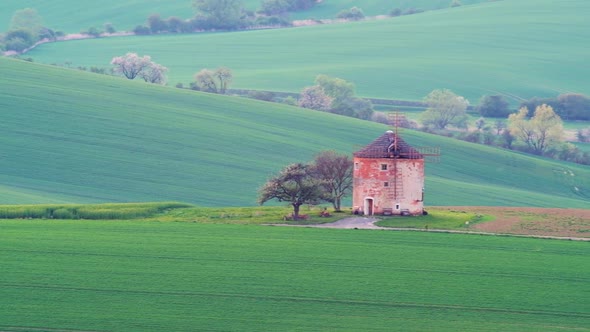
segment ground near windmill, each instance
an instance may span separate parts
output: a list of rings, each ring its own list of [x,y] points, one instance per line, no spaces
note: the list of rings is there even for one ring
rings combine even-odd
[[[448,232],[479,232],[497,234],[509,234],[542,237],[567,238],[571,239],[590,240],[590,210],[584,209],[544,208],[528,207],[498,207],[451,206],[447,207],[430,207],[434,211],[444,210],[454,212],[462,212],[479,215],[491,216],[493,220],[471,224],[466,224],[464,230],[442,230]],[[342,219],[333,223],[314,225],[307,225],[312,227],[362,229],[394,229],[399,230],[410,229],[406,227],[399,228],[383,227],[374,224],[379,218],[354,217]],[[437,231],[433,228],[420,230]]]
[[[497,233],[531,235],[544,236],[577,237],[590,238],[590,210],[581,209],[544,208],[522,207],[449,207],[449,209],[460,210],[495,216],[494,220],[487,222],[473,225],[471,229],[488,232]]]

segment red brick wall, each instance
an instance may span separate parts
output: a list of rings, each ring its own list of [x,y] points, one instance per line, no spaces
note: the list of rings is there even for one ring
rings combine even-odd
[[[423,214],[424,159],[354,158],[354,169],[353,174],[354,178],[353,191],[353,210],[358,209],[364,214],[382,214],[385,209],[391,209],[392,214],[398,214],[406,210],[414,215]]]

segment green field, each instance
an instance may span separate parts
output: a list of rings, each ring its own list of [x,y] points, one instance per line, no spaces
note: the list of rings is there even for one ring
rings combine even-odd
[[[0,204],[172,201],[188,202],[204,206],[251,206],[256,204],[257,189],[273,174],[289,163],[310,161],[315,153],[331,149],[348,155],[380,136],[389,127],[370,122],[277,104],[157,86],[124,79],[0,58],[0,71],[5,75],[0,82],[0,107],[3,111],[0,133],[3,149],[0,161]],[[500,206],[589,207],[590,167],[559,162],[408,130],[401,133],[409,143],[416,146],[439,146],[443,152],[439,162],[427,164],[426,205],[491,205]]]
[[[588,243],[516,238],[380,231],[334,230],[238,225],[211,225],[187,223],[13,220],[0,223],[0,260],[3,264],[0,279],[0,329],[4,331],[62,330],[91,331],[285,331],[289,330],[308,331],[428,331],[587,331],[590,312],[587,302],[590,282]]]
[[[147,17],[158,12],[164,20],[173,15],[187,20],[194,15],[190,0],[127,0],[123,1],[113,0],[107,0],[99,2],[85,2],[70,0],[54,0],[50,2],[41,0],[3,0],[0,4],[0,31],[8,29],[10,21],[14,12],[24,8],[35,8],[44,20],[44,24],[50,28],[68,33],[76,33],[91,27],[102,28],[104,23],[109,22],[113,24],[117,30],[129,31],[139,24],[145,24]],[[321,18],[333,18],[343,9],[348,9],[354,6],[362,8],[364,13],[371,16],[386,14],[396,7],[405,10],[409,8],[419,8],[425,10],[447,8],[451,2],[446,0],[327,0],[317,5],[311,10],[294,13],[290,16],[294,19]],[[260,8],[262,0],[244,0],[243,2],[247,10],[256,10]],[[462,0],[464,5],[482,2],[487,0]]]
[[[590,93],[584,78],[590,75],[590,67],[585,65],[587,50],[584,41],[590,33],[590,23],[583,14],[590,11],[590,2],[582,0],[566,1],[557,6],[550,0],[516,0],[491,2],[400,17],[386,20],[285,29],[223,33],[126,37],[62,42],[43,45],[26,54],[37,62],[63,64],[69,62],[74,66],[110,67],[112,57],[131,52],[151,55],[153,60],[169,68],[169,84],[189,83],[200,69],[226,66],[234,70],[234,87],[296,92],[312,84],[318,73],[340,77],[355,83],[359,96],[392,99],[419,100],[435,89],[447,88],[475,103],[485,94],[502,94],[515,103],[533,97],[553,97],[564,92]]]

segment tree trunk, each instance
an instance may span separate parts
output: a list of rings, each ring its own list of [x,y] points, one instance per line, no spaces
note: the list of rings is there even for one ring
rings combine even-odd
[[[293,220],[297,220],[299,219],[299,215],[300,205],[302,204],[292,204],[294,209],[293,212]]]
[[[333,205],[334,209],[336,212],[340,212],[341,210],[341,199],[338,197],[337,196],[334,200]]]

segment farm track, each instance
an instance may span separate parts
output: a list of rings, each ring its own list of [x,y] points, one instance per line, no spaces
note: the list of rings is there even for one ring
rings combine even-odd
[[[475,235],[498,236],[507,236],[531,238],[563,240],[582,241],[590,241],[590,238],[567,236],[546,235],[534,234],[523,234],[515,233],[495,232],[467,231],[436,229],[399,228],[385,227],[380,227],[373,224],[380,219],[361,217],[352,217],[340,220],[333,223],[312,225],[280,225],[283,226],[308,227],[315,228],[329,228],[352,229],[386,230],[395,231],[407,231],[426,232],[441,233],[464,234]],[[474,229],[478,229],[478,225],[475,225]],[[495,222],[489,222],[485,224],[492,224]]]

